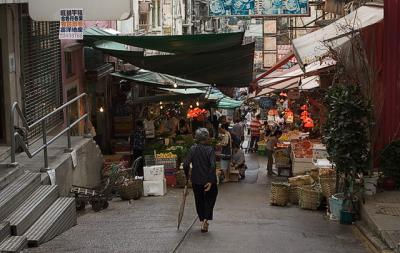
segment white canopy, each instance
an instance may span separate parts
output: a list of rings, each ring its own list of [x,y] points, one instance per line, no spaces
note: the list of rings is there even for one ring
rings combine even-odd
[[[328,45],[334,49],[339,47],[350,41],[354,32],[366,27],[382,21],[384,17],[384,11],[382,7],[363,6],[333,23],[323,28],[293,40],[293,48],[298,62],[302,68],[309,64],[319,60],[328,54]]]

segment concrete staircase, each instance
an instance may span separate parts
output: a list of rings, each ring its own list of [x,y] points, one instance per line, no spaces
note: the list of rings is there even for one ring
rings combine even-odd
[[[2,178],[3,183],[0,187],[0,252],[19,252],[28,247],[36,247],[41,244],[52,239],[70,228],[76,224],[75,199],[66,197],[60,198],[57,186],[43,185],[41,181],[41,173],[23,172],[17,177],[18,173],[14,172],[9,174],[10,178],[14,176],[15,180]]]

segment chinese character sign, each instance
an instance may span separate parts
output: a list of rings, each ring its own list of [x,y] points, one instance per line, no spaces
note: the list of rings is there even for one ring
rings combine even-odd
[[[303,16],[309,14],[309,5],[308,0],[209,0],[209,12],[210,16]]]
[[[60,22],[59,39],[72,39],[79,40],[83,39],[83,9],[61,9],[60,12]]]

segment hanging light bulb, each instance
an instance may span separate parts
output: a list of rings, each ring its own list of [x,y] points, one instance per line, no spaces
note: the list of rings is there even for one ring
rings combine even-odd
[[[176,88],[178,87],[177,83],[174,82],[173,87]]]
[[[198,107],[200,105],[198,101],[197,100],[196,105]]]
[[[163,106],[160,106],[161,111],[163,108]]]
[[[162,105],[162,101],[160,101],[160,105]]]
[[[190,108],[193,108],[192,104],[191,106],[190,104]]]
[[[183,106],[184,102],[183,104],[183,100],[182,102],[181,100],[180,105]]]
[[[99,110],[101,113],[104,112],[104,108],[102,107],[100,107]]]

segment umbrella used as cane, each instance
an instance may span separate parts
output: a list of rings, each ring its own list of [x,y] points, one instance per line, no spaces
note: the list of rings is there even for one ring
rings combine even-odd
[[[187,185],[186,183],[183,191],[183,196],[178,216],[178,223],[177,228],[179,229],[183,216],[184,212],[185,205],[187,193]]]

